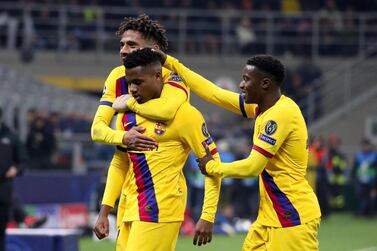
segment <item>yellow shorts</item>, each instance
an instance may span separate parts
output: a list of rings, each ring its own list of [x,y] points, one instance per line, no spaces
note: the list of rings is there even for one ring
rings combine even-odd
[[[135,221],[131,222],[123,222],[120,228],[117,239],[116,244],[116,251],[174,251],[175,249],[180,227],[182,222],[156,223],[150,222]]]
[[[297,226],[284,228],[280,228],[274,227],[264,226],[257,223],[253,223],[250,228],[246,238],[243,245],[242,251],[260,250],[275,251],[312,251],[319,249],[317,236],[320,223],[320,218],[314,220]]]

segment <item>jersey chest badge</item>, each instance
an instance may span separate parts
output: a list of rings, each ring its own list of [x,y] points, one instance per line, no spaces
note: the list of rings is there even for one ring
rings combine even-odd
[[[163,135],[165,133],[166,129],[166,125],[160,122],[157,122],[154,129],[155,134],[159,135]]]

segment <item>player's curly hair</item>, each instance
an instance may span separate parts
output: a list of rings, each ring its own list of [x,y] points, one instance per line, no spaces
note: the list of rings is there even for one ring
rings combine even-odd
[[[147,47],[142,49],[136,50],[128,54],[125,58],[123,62],[124,65],[126,69],[129,69],[134,68],[140,66],[146,66],[151,64],[158,63],[158,62],[162,64],[163,60],[160,54],[154,51],[150,48],[147,48]]]
[[[154,20],[150,19],[148,15],[144,14],[140,14],[137,18],[129,17],[124,18],[119,27],[116,33],[117,37],[121,37],[124,32],[128,30],[132,30],[140,32],[143,38],[148,40],[152,40],[156,42],[159,46],[162,51],[166,51],[168,47],[168,43],[166,35],[166,31],[159,22]]]
[[[277,85],[281,86],[284,80],[285,76],[285,70],[283,65],[280,60],[272,56],[268,55],[256,55],[249,59],[247,62],[248,65],[252,65],[256,67],[257,69],[263,73],[268,74],[274,81]]]

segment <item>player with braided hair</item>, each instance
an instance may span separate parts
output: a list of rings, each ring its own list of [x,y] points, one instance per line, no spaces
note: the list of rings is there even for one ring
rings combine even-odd
[[[94,228],[95,233],[100,240],[109,234],[108,214],[114,206],[117,198],[121,192],[117,215],[117,226],[121,226],[124,213],[128,189],[132,178],[129,171],[126,175],[119,174],[119,170],[129,167],[127,151],[131,150],[148,151],[157,148],[157,143],[152,137],[144,135],[145,127],[135,126],[126,131],[122,130],[127,125],[122,121],[123,113],[118,113],[115,131],[109,125],[115,113],[114,107],[126,101],[126,108],[148,119],[161,122],[173,119],[178,109],[184,102],[189,101],[190,90],[183,82],[179,76],[163,67],[162,70],[162,79],[164,83],[160,97],[144,103],[138,103],[134,98],[130,97],[126,77],[126,68],[122,65],[113,69],[106,81],[102,96],[91,129],[91,134],[94,141],[117,146],[114,156],[110,164],[100,212]],[[157,22],[151,19],[144,14],[134,18],[125,18],[120,25],[116,34],[120,39],[120,55],[123,62],[129,53],[141,48],[148,47],[162,50],[166,50],[168,45],[165,29]],[[196,226],[195,239],[199,239],[198,244],[205,244],[209,239],[212,233],[217,203],[212,200],[205,200],[209,202],[204,204],[201,217]],[[210,198],[211,194],[205,194],[205,198]],[[121,249],[117,242],[117,250]]]

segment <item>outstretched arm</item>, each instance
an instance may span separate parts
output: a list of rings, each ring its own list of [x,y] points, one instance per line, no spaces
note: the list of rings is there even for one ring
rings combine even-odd
[[[242,95],[228,90],[223,89],[219,87],[213,83],[190,69],[181,63],[176,59],[168,55],[163,66],[175,72],[181,76],[183,80],[192,90],[196,94],[207,101],[230,111],[250,118],[254,117],[256,105],[245,105]]]

